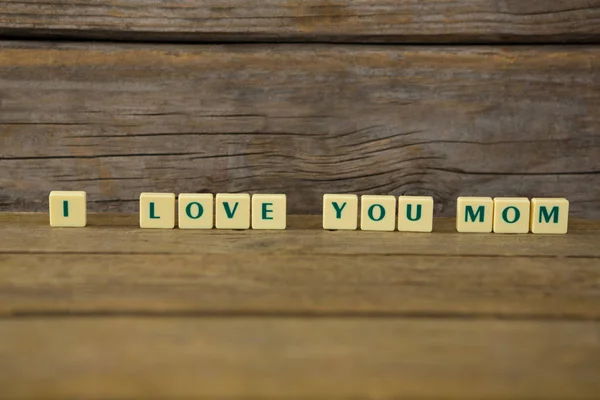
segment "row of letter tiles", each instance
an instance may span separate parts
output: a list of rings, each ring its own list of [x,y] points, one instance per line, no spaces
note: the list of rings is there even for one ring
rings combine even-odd
[[[569,201],[564,198],[520,198],[458,197],[456,226],[457,232],[509,233],[566,234],[568,225]],[[213,194],[179,194],[179,229],[210,229],[216,224],[217,229],[249,229],[251,224],[253,229],[286,229],[286,194],[216,194],[216,208]],[[400,196],[397,203],[394,196],[362,195],[361,200],[361,230],[392,231],[397,227],[398,231],[417,232],[432,232],[433,198],[425,196]],[[51,227],[86,227],[86,193],[82,191],[51,191],[49,198],[49,214]],[[140,228],[174,229],[176,197],[174,193],[141,193],[140,198]],[[358,225],[358,196],[350,194],[326,194],[323,198],[323,228],[329,230],[356,230]],[[396,225],[396,204],[398,208],[398,219]]]
[[[457,207],[456,228],[458,232],[467,233],[475,232],[484,233],[526,233],[531,232],[535,234],[567,234],[569,203],[566,198],[534,198],[530,200],[526,198],[516,198],[460,197],[457,200]]]
[[[251,196],[247,194],[217,194],[215,198],[211,193],[201,194],[184,193],[179,195],[178,208],[178,228],[183,229],[212,229],[214,224],[217,229],[249,229],[252,224],[252,229],[266,229],[281,230],[286,228],[286,194],[256,194]],[[140,198],[140,228],[171,229],[175,227],[175,193],[141,193]]]
[[[367,231],[394,231],[397,226],[398,231],[413,232],[432,232],[433,224],[433,213],[434,205],[433,198],[428,196],[400,196],[396,202],[396,196],[376,195],[361,195],[360,229]],[[329,230],[356,230],[358,226],[358,196],[350,194],[325,194],[323,198],[323,228]],[[398,206],[398,219],[396,224],[396,206]]]

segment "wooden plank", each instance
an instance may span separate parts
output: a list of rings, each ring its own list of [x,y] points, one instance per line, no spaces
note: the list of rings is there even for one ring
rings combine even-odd
[[[600,389],[600,324],[588,322],[559,322],[362,319],[315,319],[129,318],[43,319],[0,320],[0,383],[4,396],[12,398],[167,398],[205,397],[218,398],[378,398],[503,399],[518,398],[595,399]]]
[[[138,0],[118,1],[98,0],[82,2],[73,0],[10,0],[4,1],[0,16],[0,34],[6,37],[50,37],[125,40],[230,41],[318,41],[345,42],[468,42],[596,42],[599,37],[600,0],[466,0],[301,0],[286,1],[270,0],[236,1],[208,0],[170,1]]]
[[[38,315],[159,315],[175,313],[180,315],[365,316],[489,318],[518,319],[600,319],[600,259],[509,257],[388,256],[374,255],[299,255],[282,250],[279,254],[250,254],[233,250],[230,254],[167,255],[63,254],[0,254],[0,314],[17,316]]]
[[[134,211],[141,191],[288,193],[291,214],[320,214],[323,192],[434,195],[438,215],[454,216],[457,195],[569,197],[573,216],[600,219],[600,115],[592,110],[600,109],[600,47],[499,47],[303,46],[200,46],[108,45],[5,42],[0,44],[0,94],[3,98],[3,111],[0,115],[0,210],[46,210],[48,192],[53,189],[87,190],[92,211]]]
[[[108,214],[97,214],[89,216],[90,226],[86,228],[50,228],[46,214],[0,214],[0,253],[147,254],[216,254],[245,253],[249,256],[262,253],[285,253],[298,255],[422,255],[465,256],[507,256],[596,258],[600,257],[598,222],[572,221],[567,235],[540,235],[462,234],[455,231],[454,219],[435,219],[433,233],[346,231],[330,232],[320,228],[320,216],[289,216],[289,229],[282,231],[265,231],[253,230],[241,231],[219,230],[159,230],[139,229],[136,215],[115,218]]]

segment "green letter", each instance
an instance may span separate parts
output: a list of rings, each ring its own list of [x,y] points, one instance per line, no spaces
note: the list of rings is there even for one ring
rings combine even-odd
[[[421,219],[422,209],[422,205],[420,204],[419,203],[416,207],[416,217],[414,218],[411,217],[412,211],[412,206],[413,205],[409,204],[407,206],[407,219],[410,221],[417,221]]]
[[[370,219],[377,222],[382,220],[385,216],[386,212],[384,207],[382,205],[378,204],[375,204],[368,208],[368,215]],[[374,207],[379,207],[380,211],[380,217],[376,219],[374,216],[374,212],[373,214]]]
[[[64,217],[68,217],[69,215],[69,211],[68,202],[69,201],[65,200],[63,202],[63,215]]]
[[[337,203],[338,202],[332,202],[333,206],[336,211],[336,219],[341,219],[341,215],[342,211],[345,207],[347,203],[345,202],[344,201],[343,206],[342,205],[341,209]]]
[[[190,202],[186,207],[185,211],[187,216],[192,219],[196,219],[200,218],[203,214],[203,207],[200,203],[196,202]],[[198,207],[198,211],[196,215],[194,217],[191,212],[192,206],[193,205],[197,205]]]
[[[546,206],[541,206],[540,209],[539,223],[542,223],[542,218],[544,218],[546,223],[550,223],[550,218],[553,218],[553,223],[558,223],[559,215],[559,207],[557,206],[552,207],[552,210],[549,214]]]
[[[271,206],[274,204],[272,203],[262,203],[262,219],[267,220],[273,220],[273,217],[271,216],[267,216],[268,211],[270,213],[274,211],[272,209],[268,209],[267,206]]]
[[[485,206],[479,206],[476,213],[474,213],[472,206],[467,205],[465,209],[466,209],[465,222],[469,222],[468,219],[471,218],[472,222],[475,222],[476,218],[479,218],[479,222],[484,222],[484,216]]]
[[[154,202],[150,202],[150,219],[160,219],[160,216],[156,216],[155,213],[155,204]]]
[[[513,206],[508,206],[510,207],[505,208],[502,213],[502,218],[506,223],[510,223],[511,224],[517,222],[520,218],[520,212],[517,208]],[[508,211],[511,209],[515,210],[514,211],[514,217],[512,221],[508,221]]]
[[[227,217],[228,218],[230,219],[234,217],[236,210],[239,204],[239,202],[236,202],[234,207],[233,210],[230,209],[228,201],[223,203]]]

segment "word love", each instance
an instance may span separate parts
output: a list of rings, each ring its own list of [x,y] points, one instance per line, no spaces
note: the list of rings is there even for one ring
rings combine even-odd
[[[211,194],[180,193],[177,200],[174,193],[141,193],[139,205],[140,228],[172,229],[177,224],[180,229],[254,229],[286,229],[287,211],[287,199],[285,194]],[[457,202],[456,228],[458,232],[503,233],[544,233],[563,234],[567,233],[569,201],[563,198],[520,198],[458,197]],[[360,199],[360,230],[371,231],[433,232],[434,198],[427,196],[389,196],[363,195]],[[86,192],[64,191],[52,191],[49,198],[50,225],[54,227],[82,227],[87,224]],[[323,199],[323,228],[329,230],[357,230],[359,218],[359,200],[356,194],[324,194]]]
[[[253,229],[274,229],[279,230],[286,229],[287,213],[286,209],[287,201],[285,194],[256,194],[252,196],[248,194],[216,194],[204,193],[200,194],[188,193],[179,194],[177,201],[175,193],[141,193],[139,203],[139,222],[141,228],[171,229],[175,227],[176,213],[178,217],[178,228],[183,229],[211,229],[215,226],[219,229],[249,229],[251,224]],[[52,191],[49,197],[49,203],[50,225],[54,227],[84,227],[87,222],[86,213],[86,193],[82,191]]]

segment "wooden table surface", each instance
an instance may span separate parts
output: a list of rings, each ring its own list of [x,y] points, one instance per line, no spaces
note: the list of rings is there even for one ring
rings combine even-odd
[[[176,398],[204,396],[218,398],[274,397],[279,398],[555,398],[574,399],[600,397],[600,221],[571,221],[569,234],[560,236],[472,234],[454,233],[454,219],[435,219],[433,234],[322,231],[319,216],[289,216],[288,231],[224,231],[140,230],[136,215],[91,214],[87,229],[49,228],[46,214],[0,213],[0,396],[10,398]]]
[[[600,0],[43,0],[0,1],[0,212],[0,324],[0,398],[154,399],[159,398],[318,398],[575,399],[600,397]],[[195,193],[288,193],[289,214],[319,214],[324,193],[433,196],[436,216],[453,217],[458,196],[568,197],[573,220],[567,236],[456,234],[452,219],[436,219],[434,234],[322,231],[319,216],[291,216],[286,232],[140,230],[134,214],[142,192]],[[88,211],[120,214],[92,214],[87,229],[52,229],[47,225],[48,193],[52,190],[82,190],[88,193]]]

